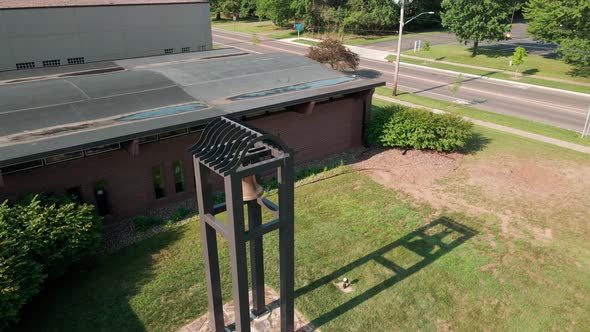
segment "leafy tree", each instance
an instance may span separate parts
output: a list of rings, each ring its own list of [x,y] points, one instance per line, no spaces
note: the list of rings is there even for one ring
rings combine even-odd
[[[340,41],[333,39],[325,39],[316,46],[311,47],[306,57],[310,58],[324,64],[329,64],[332,69],[341,70],[345,70],[349,69],[354,70],[358,68],[360,59],[358,55],[345,47]]]
[[[460,73],[451,85],[448,86],[449,93],[450,91],[452,95],[454,98],[456,94],[460,89],[462,85],[463,81],[463,75]]]
[[[0,331],[10,323],[16,320],[20,308],[41,290],[42,285],[47,278],[58,276],[64,272],[67,267],[92,251],[100,240],[100,218],[94,214],[94,207],[86,204],[82,205],[63,199],[50,199],[38,195],[30,198],[19,204],[10,205],[6,202],[0,204]]]
[[[294,13],[291,7],[291,0],[256,0],[256,15],[260,17],[268,17],[275,25],[279,26],[283,26],[293,17]]]
[[[444,11],[441,13],[442,25],[455,33],[460,42],[473,41],[473,51],[472,56],[477,56],[479,42],[484,40],[491,41],[498,41],[506,39],[506,33],[510,31],[511,27],[510,20],[514,5],[513,0],[443,0],[441,5]]]
[[[515,79],[517,75],[519,70],[520,65],[524,64],[525,61],[528,54],[527,54],[526,50],[522,47],[516,47],[516,48],[511,58],[511,64],[515,66],[516,66],[515,71]]]
[[[586,0],[561,0],[557,1],[535,0],[529,0],[524,9],[524,16],[530,20],[528,27],[528,31],[532,36],[538,40],[557,44],[559,48],[558,50],[566,62],[574,64],[584,71],[590,72],[590,1]]]

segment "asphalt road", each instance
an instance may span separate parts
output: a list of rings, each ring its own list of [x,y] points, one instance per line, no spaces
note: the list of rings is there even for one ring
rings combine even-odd
[[[500,82],[477,78],[465,78],[459,91],[454,95],[447,89],[456,79],[456,75],[442,72],[428,68],[418,68],[402,64],[400,71],[399,89],[421,95],[455,102],[461,104],[470,104],[480,109],[518,117],[552,125],[570,130],[581,131],[590,105],[590,95],[586,96],[534,87],[527,87],[505,82]],[[214,44],[222,46],[237,48],[250,53],[270,53],[285,52],[302,55],[307,52],[307,47],[303,45],[290,44],[273,39],[261,38],[259,45],[253,45],[250,35],[217,30],[213,30],[213,36]],[[361,59],[360,70],[356,73],[372,77],[378,77],[388,82],[392,81],[394,68],[393,64],[375,60]]]

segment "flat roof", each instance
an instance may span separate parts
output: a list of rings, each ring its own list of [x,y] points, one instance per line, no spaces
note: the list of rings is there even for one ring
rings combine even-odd
[[[209,0],[0,0],[0,9],[14,9],[37,8],[66,7],[100,6],[143,5],[179,4],[194,3],[207,3]]]
[[[283,53],[271,54],[246,54],[231,48],[209,51],[131,59],[94,64],[4,72],[0,72],[0,167],[57,154],[128,140],[161,132],[202,125],[219,116],[237,116],[276,110],[310,101],[319,101],[384,85],[383,81],[359,78],[333,70],[305,57]]]

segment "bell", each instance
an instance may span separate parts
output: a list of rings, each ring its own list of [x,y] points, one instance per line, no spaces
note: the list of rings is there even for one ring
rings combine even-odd
[[[249,175],[251,176],[243,177],[242,181],[243,201],[248,201],[255,200],[262,196],[264,189],[257,182],[255,175]]]

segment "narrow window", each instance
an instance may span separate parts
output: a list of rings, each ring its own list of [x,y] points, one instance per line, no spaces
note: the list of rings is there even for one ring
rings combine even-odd
[[[164,182],[163,172],[162,167],[163,166],[160,165],[152,167],[152,178],[155,195],[156,199],[159,199],[165,197]]]
[[[175,189],[176,193],[180,193],[184,191],[184,174],[182,166],[182,162],[178,160],[179,161],[174,161],[172,164],[174,176]]]
[[[108,195],[106,188],[106,181],[99,181],[94,184],[94,190],[96,202],[96,209],[98,214],[102,216],[110,214],[111,210]]]
[[[174,49],[172,48],[168,48],[164,50],[164,54],[172,54],[174,53]]]
[[[81,204],[83,203],[82,192],[81,187],[79,186],[75,187],[69,188],[66,190],[68,196],[74,201]]]

